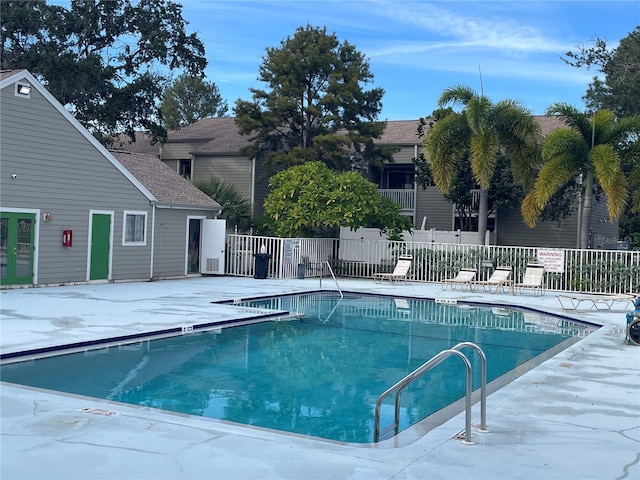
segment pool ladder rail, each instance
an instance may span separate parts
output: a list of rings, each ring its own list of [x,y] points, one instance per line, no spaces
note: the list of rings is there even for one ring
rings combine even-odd
[[[451,356],[458,356],[464,363],[466,371],[465,417],[465,425],[464,436],[460,443],[472,446],[471,421],[472,366],[467,357],[458,350],[467,347],[474,348],[479,354],[481,361],[481,386],[480,390],[481,414],[481,423],[477,431],[481,433],[487,433],[486,416],[486,397],[487,367],[486,356],[479,346],[471,342],[462,342],[449,349],[443,350],[381,394],[376,401],[374,421],[374,443],[380,442],[380,415],[382,404],[385,398],[395,392],[394,424],[383,431],[384,435],[393,429],[395,437],[399,432],[400,414],[400,399],[402,391],[414,381]]]
[[[341,299],[345,297],[344,296],[330,263],[330,262],[325,260],[325,261],[320,262],[320,265],[322,266],[326,265],[335,283]],[[321,268],[320,271],[319,282],[320,289],[322,289],[322,281],[323,277],[322,273],[323,269]]]

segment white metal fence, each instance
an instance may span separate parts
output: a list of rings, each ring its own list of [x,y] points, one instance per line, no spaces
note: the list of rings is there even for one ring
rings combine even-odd
[[[327,273],[320,263],[328,260],[337,276],[357,278],[371,278],[375,272],[392,272],[400,254],[412,255],[412,279],[417,282],[440,282],[455,275],[463,267],[476,267],[480,279],[488,278],[495,266],[504,265],[513,267],[513,279],[521,280],[527,264],[542,261],[541,254],[550,250],[534,247],[483,246],[416,242],[393,242],[382,240],[311,239],[307,238],[289,239],[228,234],[226,242],[226,275],[255,277],[255,266],[254,255],[260,252],[262,245],[270,257],[267,274],[271,278],[316,277]],[[562,261],[556,265],[558,271],[547,271],[546,276],[547,288],[553,290],[579,292],[617,293],[640,292],[640,251],[557,249]]]
[[[227,234],[226,238],[225,261],[225,275],[255,277],[255,255],[264,250],[269,257],[267,276],[271,278],[295,278],[299,275],[298,267],[300,264],[305,276],[318,276],[325,273],[321,262],[329,260],[334,264],[338,256],[336,239],[310,239],[306,238],[288,239],[269,237]]]

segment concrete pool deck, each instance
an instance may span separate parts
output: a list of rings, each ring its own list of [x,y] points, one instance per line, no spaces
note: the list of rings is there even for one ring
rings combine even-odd
[[[625,315],[623,311],[563,312],[554,292],[536,298],[530,292],[520,295],[443,291],[439,284],[376,284],[371,280],[339,280],[344,291],[431,298],[455,298],[461,301],[523,306],[603,325],[603,327],[489,396],[487,411],[488,434],[475,434],[474,445],[464,445],[453,437],[464,428],[464,412],[404,447],[388,448],[342,444],[95,399],[28,388],[5,383],[0,384],[0,478],[5,479],[365,479],[627,479],[640,479],[640,347],[624,344]],[[215,301],[319,290],[318,279],[282,280],[222,277],[201,277],[153,282],[84,285],[0,290],[0,350],[3,354],[84,341],[242,317],[247,313],[231,305],[213,305]],[[473,406],[473,422],[479,422],[479,403]],[[336,285],[324,279],[323,288],[331,289]],[[104,410],[116,412],[113,416],[94,414]]]

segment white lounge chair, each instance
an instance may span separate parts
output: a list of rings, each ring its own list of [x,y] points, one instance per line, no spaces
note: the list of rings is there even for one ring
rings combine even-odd
[[[476,269],[470,268],[462,268],[459,272],[455,278],[446,279],[442,281],[442,289],[446,290],[448,286],[453,290],[459,285],[460,285],[463,291],[467,288],[471,289],[472,283],[475,279],[477,273]]]
[[[401,280],[404,280],[406,284],[409,279],[409,275],[412,262],[412,256],[400,256],[396,265],[392,273],[375,273],[373,276],[374,281],[377,283],[382,283],[386,279],[392,284],[396,283]]]
[[[411,310],[410,305],[408,300],[404,298],[394,298],[394,302],[396,307],[396,311],[399,315],[404,316],[410,316],[411,314]]]
[[[508,266],[497,266],[489,279],[485,280],[472,281],[472,288],[476,289],[481,286],[486,291],[493,293],[495,293],[506,288],[510,288],[513,281],[510,277],[512,272],[512,268]]]
[[[557,296],[563,310],[578,310],[582,308],[589,310],[612,310],[615,303],[621,303],[620,307],[623,311],[632,303],[635,298],[633,294],[574,294],[566,293]]]
[[[526,268],[522,282],[512,284],[512,294],[516,294],[519,290],[521,294],[526,289],[532,289],[534,295],[544,295],[545,291],[544,276],[544,264],[529,264]]]

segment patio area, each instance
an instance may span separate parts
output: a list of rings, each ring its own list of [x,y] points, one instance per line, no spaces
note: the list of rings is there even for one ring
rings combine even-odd
[[[0,383],[0,477],[4,479],[339,479],[598,479],[640,479],[640,347],[624,343],[625,313],[621,310],[564,311],[556,296],[561,292],[548,291],[542,296],[446,290],[436,283],[377,284],[372,280],[338,279],[343,291],[374,293],[403,297],[446,298],[504,306],[517,305],[602,325],[600,329],[488,396],[487,421],[489,433],[474,435],[474,445],[464,445],[453,437],[464,428],[464,412],[407,445],[395,448],[391,441],[380,445],[350,445],[129,405]],[[320,290],[318,278],[280,280],[227,277],[197,277],[177,280],[0,290],[0,349],[2,354],[192,325],[244,318],[247,313],[231,305],[217,305],[210,302]],[[116,415],[95,415],[81,409],[112,410]],[[473,422],[479,421],[479,403],[473,406]],[[324,278],[322,288],[335,289],[334,282]]]

